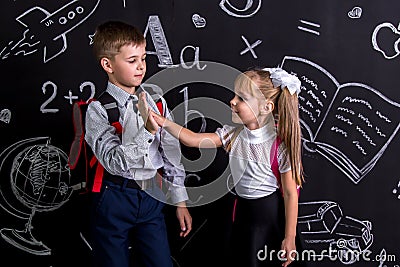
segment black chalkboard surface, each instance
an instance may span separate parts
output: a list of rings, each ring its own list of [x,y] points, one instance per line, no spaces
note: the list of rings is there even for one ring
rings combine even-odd
[[[232,96],[233,79],[238,73],[251,67],[281,67],[297,75],[302,83],[299,106],[304,140],[304,163],[306,181],[300,195],[298,227],[305,255],[300,255],[308,266],[400,266],[399,233],[400,177],[397,172],[398,165],[400,110],[399,72],[400,50],[399,2],[394,0],[372,1],[268,1],[264,0],[178,1],[93,0],[33,1],[7,0],[0,3],[0,68],[2,75],[0,106],[0,232],[1,266],[88,266],[91,247],[86,235],[87,196],[74,190],[75,178],[70,176],[67,167],[59,168],[57,178],[40,173],[43,167],[55,162],[60,166],[67,166],[68,154],[73,135],[72,104],[79,99],[86,100],[103,92],[107,79],[93,57],[91,43],[96,25],[107,20],[121,20],[135,25],[145,33],[147,44],[147,72],[144,85],[162,91],[177,121],[196,131],[213,131],[224,123],[229,123],[229,101]],[[211,152],[181,147],[187,172],[186,183],[190,188],[194,229],[187,239],[178,238],[176,220],[172,206],[167,216],[174,266],[223,266],[229,239],[233,194],[224,187],[229,181],[229,169],[225,152],[221,150]],[[199,168],[195,163],[199,157],[210,157],[209,165]],[[215,181],[222,182],[217,192],[209,190]],[[204,185],[207,190],[195,191]]]

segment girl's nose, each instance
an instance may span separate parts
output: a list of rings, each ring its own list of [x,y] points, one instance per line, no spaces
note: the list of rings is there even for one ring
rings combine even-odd
[[[230,106],[233,107],[237,105],[235,98],[234,97],[231,101],[230,99]]]

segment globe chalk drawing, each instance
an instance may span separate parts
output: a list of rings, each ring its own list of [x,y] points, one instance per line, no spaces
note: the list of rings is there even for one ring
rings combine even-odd
[[[67,154],[60,149],[50,144],[50,138],[46,137],[39,137],[19,141],[5,149],[0,155],[0,173],[2,173],[0,181],[0,206],[10,214],[26,221],[24,229],[20,230],[12,228],[2,228],[0,231],[1,237],[6,241],[16,247],[27,252],[37,255],[50,255],[52,250],[40,241],[36,240],[31,231],[33,229],[32,222],[35,213],[55,210],[68,201],[73,191],[70,185],[71,180]]]

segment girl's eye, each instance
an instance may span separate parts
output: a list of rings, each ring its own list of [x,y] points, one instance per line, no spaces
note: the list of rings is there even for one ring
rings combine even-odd
[[[241,96],[237,95],[238,99],[241,101],[243,101],[243,98]]]

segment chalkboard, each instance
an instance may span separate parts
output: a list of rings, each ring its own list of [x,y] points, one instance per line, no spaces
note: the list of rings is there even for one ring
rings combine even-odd
[[[225,0],[218,1],[128,0],[34,1],[8,0],[1,2],[0,66],[2,82],[0,102],[0,232],[1,266],[88,266],[91,246],[85,235],[86,196],[74,190],[75,178],[70,175],[67,164],[70,145],[73,138],[72,104],[79,99],[86,100],[101,93],[106,85],[106,77],[93,56],[91,43],[96,25],[108,20],[121,20],[136,26],[145,33],[147,44],[147,73],[143,85],[162,90],[177,121],[196,131],[214,131],[224,123],[229,123],[229,101],[232,96],[233,80],[238,73],[252,67],[281,67],[298,76],[302,83],[299,105],[303,135],[303,158],[306,180],[300,195],[298,227],[304,250],[316,255],[306,261],[308,266],[400,266],[400,217],[398,210],[400,203],[400,177],[397,173],[398,161],[400,116],[399,66],[400,50],[399,2],[394,0],[372,1],[334,1],[312,0],[307,1]],[[191,189],[190,197],[194,228],[188,239],[179,239],[174,211],[167,208],[167,218],[174,266],[224,266],[230,230],[233,195],[226,186],[229,182],[229,171],[226,152],[218,149],[213,152],[183,147],[182,151],[187,172],[186,183]],[[208,166],[195,165],[201,157],[211,157]],[[214,196],[209,189],[217,180],[220,190]],[[44,175],[41,171],[50,165],[55,175]],[[334,252],[329,259],[327,252]],[[350,250],[357,253],[345,254]]]

